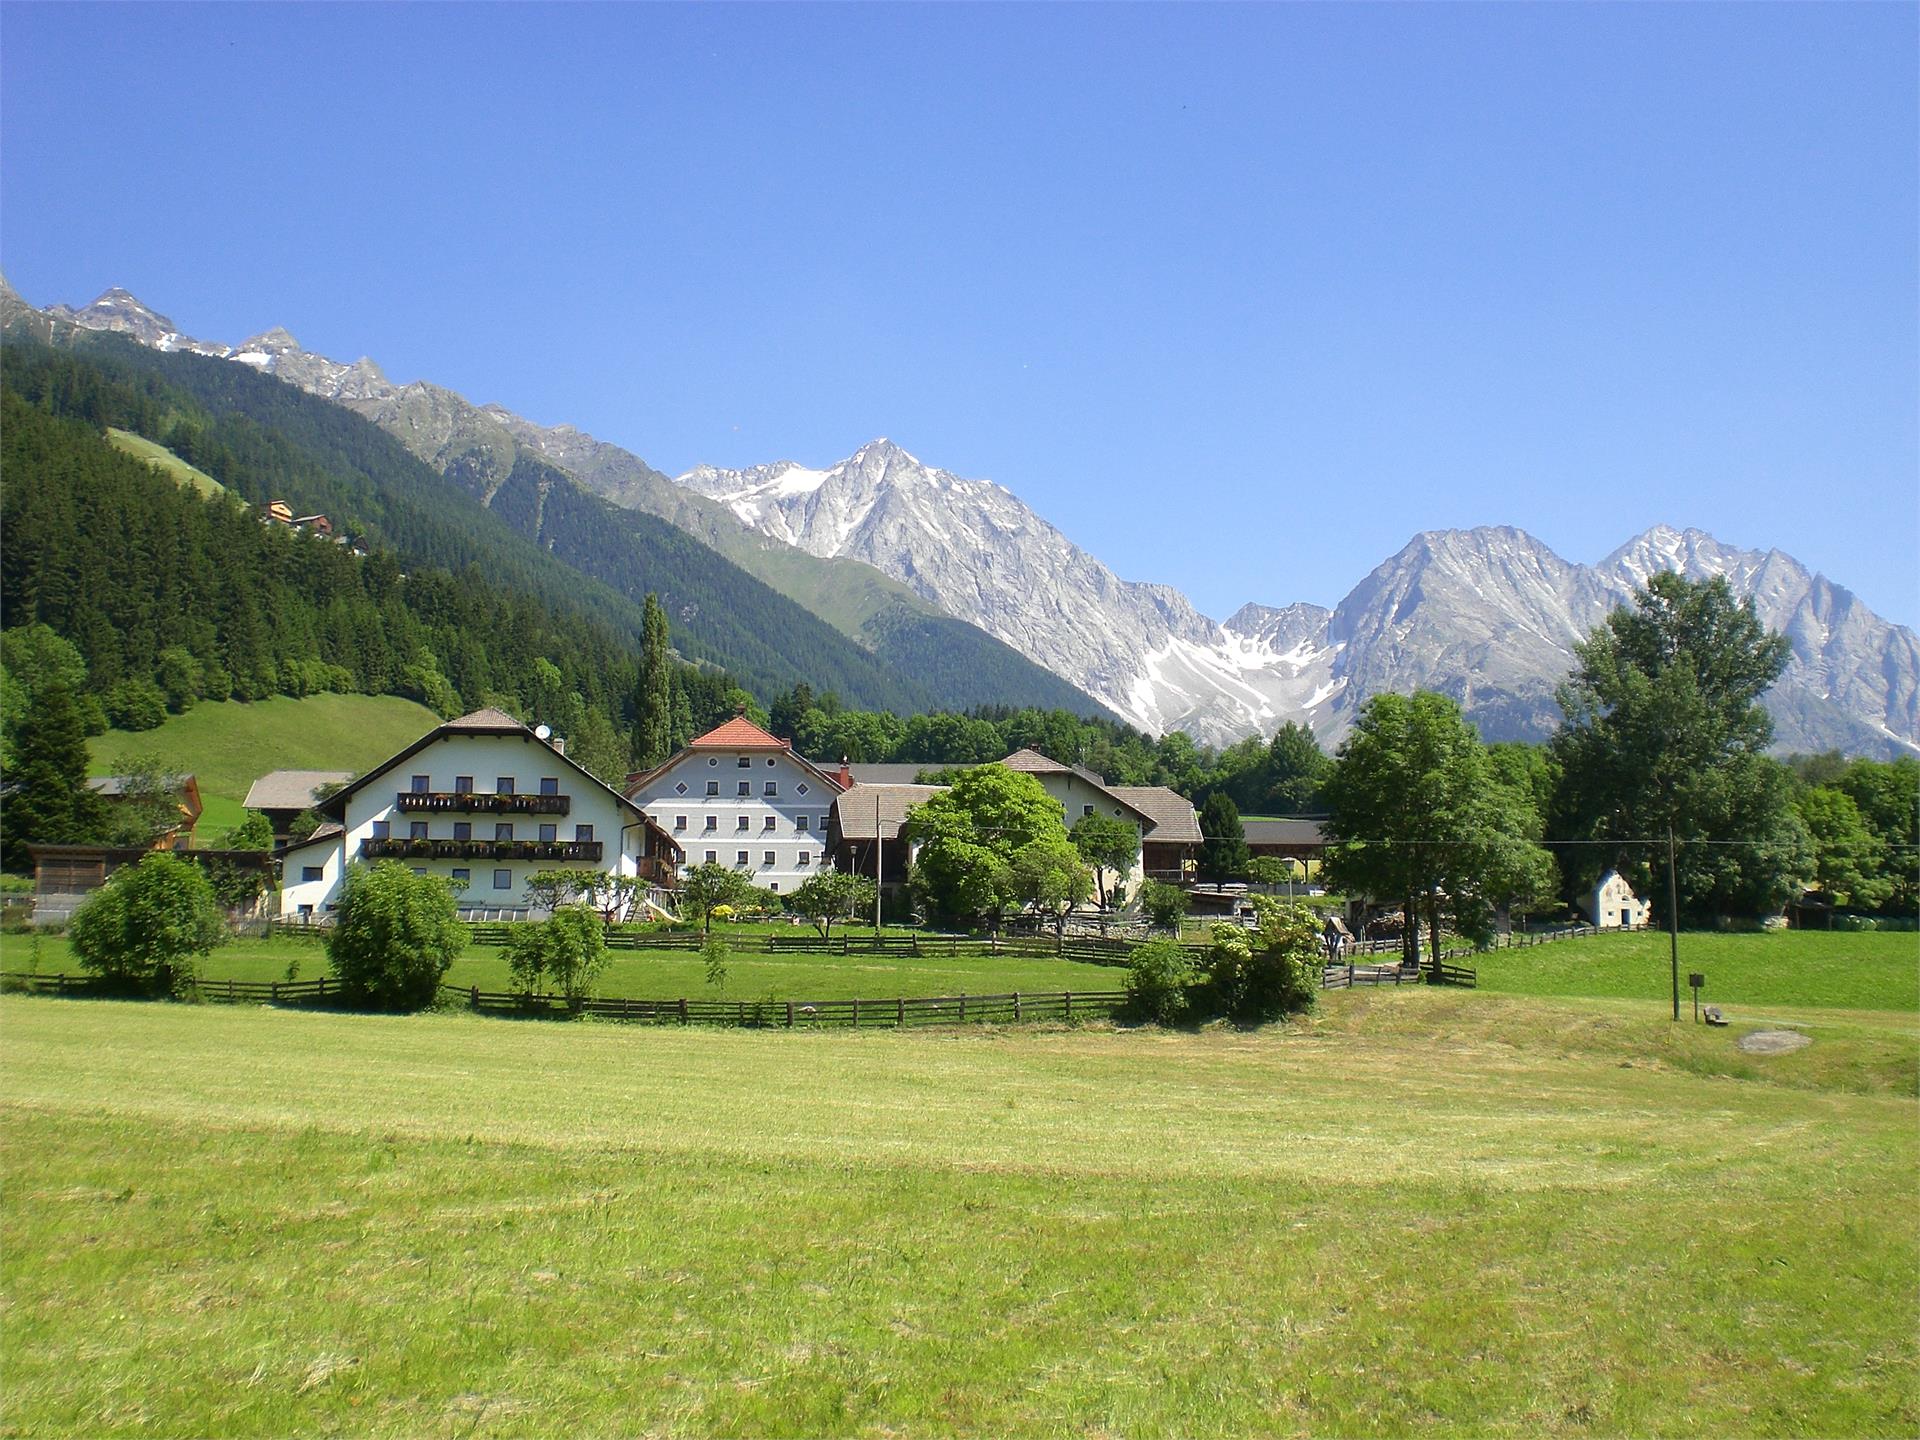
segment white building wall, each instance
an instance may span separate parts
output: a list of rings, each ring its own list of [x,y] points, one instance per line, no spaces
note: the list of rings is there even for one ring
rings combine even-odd
[[[1077,774],[1070,772],[1047,772],[1034,775],[1049,795],[1061,802],[1064,810],[1064,821],[1069,831],[1085,815],[1093,813],[1121,820],[1134,828],[1137,842],[1143,838],[1140,817],[1109,794]],[[1129,896],[1137,895],[1144,880],[1144,851],[1137,848],[1133,865],[1125,875],[1106,871],[1105,884],[1110,893],[1117,882],[1125,882]]]
[[[826,865],[828,821],[838,789],[786,752],[694,749],[631,792],[629,798],[682,846],[686,869],[711,860],[743,871],[758,885],[787,894]]]
[[[1635,894],[1626,880],[1617,872],[1608,872],[1597,885],[1590,902],[1590,916],[1596,928],[1636,927],[1648,922],[1649,905]]]
[[[500,838],[496,826],[510,826],[509,839],[536,841],[545,838],[541,826],[553,826],[552,839],[562,843],[580,838],[580,827],[590,827],[590,838],[603,843],[600,862],[515,859],[390,856],[418,872],[468,882],[459,902],[463,909],[525,907],[525,880],[537,870],[562,869],[637,875],[643,832],[612,795],[544,743],[530,736],[455,733],[444,737],[374,777],[347,799],[345,836],[287,852],[284,864],[281,915],[299,919],[304,905],[319,919],[336,903],[346,865],[362,859],[364,842],[377,836],[406,841],[422,826],[426,839],[487,841]],[[493,795],[501,779],[511,779],[516,794],[538,794],[545,778],[570,800],[568,814],[500,814],[453,811],[404,811],[398,808],[399,793],[412,790],[415,775],[424,776],[428,792],[454,792],[461,778],[471,778],[475,795]],[[301,879],[309,866],[323,872],[317,880]]]

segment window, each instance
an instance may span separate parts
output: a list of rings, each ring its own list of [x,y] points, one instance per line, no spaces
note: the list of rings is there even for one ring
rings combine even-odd
[[[474,787],[473,776],[455,776],[454,791],[458,794],[471,794]]]
[[[539,840],[543,843],[557,842],[557,824],[548,823],[540,825],[538,829]]]
[[[751,757],[744,755],[740,755],[737,760],[737,764],[738,768],[748,768],[751,764]]]
[[[299,915],[305,920],[311,918],[314,912],[312,904],[301,904],[298,908]]]
[[[508,869],[496,869],[493,873],[493,883],[492,888],[496,891],[507,891],[512,889],[512,872]]]
[[[515,793],[515,778],[511,776],[499,776],[496,781],[496,794],[511,795]]]
[[[421,820],[411,821],[409,827],[409,838],[415,840],[423,840],[428,838],[428,822]]]
[[[711,815],[705,816],[704,833],[711,833],[717,831],[717,816]]]
[[[803,782],[796,787],[797,794],[804,796],[809,792],[809,788],[807,784]]]
[[[428,873],[425,867],[420,866],[412,867],[412,872],[415,876],[424,877]]]
[[[810,864],[810,852],[803,850],[798,853],[797,865],[802,868],[807,868]]]
[[[559,792],[559,781],[557,777],[542,777],[539,782],[539,794],[546,796],[557,796]]]
[[[768,767],[773,767],[776,763],[775,757],[768,757],[765,762]]]
[[[1085,804],[1083,807],[1083,817],[1089,817],[1093,815],[1096,807],[1092,804]]]
[[[422,774],[416,774],[411,777],[410,787],[413,794],[423,794],[429,792],[430,776]]]
[[[688,785],[684,782],[678,782],[675,787],[676,794],[685,795],[688,791]]]
[[[495,822],[495,841],[510,841],[514,839],[512,822]]]
[[[739,781],[737,788],[737,795],[743,798],[749,796],[751,791],[751,781]]]
[[[455,867],[451,873],[451,877],[454,882],[466,884],[471,884],[471,869],[462,867]]]
[[[809,827],[809,817],[804,815],[795,817],[795,827],[798,832],[804,833],[808,831]]]
[[[770,815],[764,817],[763,826],[763,830],[771,832],[776,828],[777,817]]]
[[[323,866],[303,866],[301,879],[303,883],[321,881],[324,876]]]
[[[773,892],[777,893],[779,890],[779,885],[777,881],[769,883],[768,889]]]
[[[776,781],[766,781],[763,786],[763,794],[768,797],[778,796],[778,786]]]
[[[705,853],[704,858],[706,863],[715,863],[717,860],[717,851],[709,849]]]
[[[829,827],[830,819],[827,815],[822,815],[819,820],[819,829],[823,832],[827,831]]]
[[[592,824],[576,824],[574,838],[576,842],[590,842],[594,839],[593,828]]]
[[[768,850],[764,852],[764,859],[763,864],[770,867],[776,864],[776,852],[772,850]]]
[[[453,838],[458,841],[470,841],[472,837],[472,827],[471,822],[462,821],[453,823]]]
[[[717,757],[710,757],[708,762],[710,767],[717,767],[718,763]]]
[[[709,780],[706,784],[706,795],[710,796],[718,796],[719,792],[719,782],[716,780]]]
[[[391,828],[389,821],[382,820],[372,822],[371,833],[372,839],[383,840],[390,838]]]
[[[746,850],[740,850],[736,852],[736,864],[740,866],[745,866],[749,864],[749,852]]]
[[[673,828],[675,832],[685,832],[687,828],[687,821],[688,817],[684,815],[677,815],[674,819]]]
[[[748,830],[750,823],[749,817],[745,815],[736,816],[736,832],[744,832]]]

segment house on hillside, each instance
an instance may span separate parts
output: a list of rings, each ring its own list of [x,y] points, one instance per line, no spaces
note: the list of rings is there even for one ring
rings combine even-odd
[[[625,795],[682,848],[687,864],[717,863],[741,870],[758,886],[788,894],[827,864],[829,818],[834,800],[851,781],[844,773],[831,773],[795,752],[789,740],[779,739],[740,714],[698,737],[656,769],[628,776]]]
[[[312,514],[294,517],[291,522],[294,528],[330,537],[333,532],[333,524],[325,514]]]
[[[190,844],[195,827],[204,809],[195,775],[176,776],[175,798],[179,822],[158,833],[147,848],[155,850],[183,850]],[[132,777],[126,776],[91,777],[87,782],[88,788],[106,799],[110,805],[127,803]]]
[[[529,875],[545,869],[573,869],[637,876],[659,890],[674,884],[681,852],[674,840],[649,823],[638,807],[565,755],[562,749],[498,709],[484,709],[437,726],[418,741],[318,803],[323,822],[308,839],[282,849],[282,918],[320,922],[335,906],[348,864],[398,859],[420,873],[442,875],[461,888],[460,909],[471,916],[525,918],[532,912],[524,889]]]
[[[324,790],[342,788],[355,778],[352,771],[299,770],[275,770],[254,781],[244,800],[245,808],[265,814],[271,826],[276,847],[284,845],[288,840],[292,823],[302,813],[317,806]]]
[[[1089,814],[1109,815],[1133,826],[1140,837],[1141,849],[1129,874],[1105,876],[1108,890],[1123,882],[1133,894],[1146,876],[1177,882],[1188,874],[1202,837],[1192,803],[1168,787],[1108,786],[1101,776],[1082,767],[1065,765],[1028,748],[993,763],[1032,775],[1062,807],[1067,828]],[[904,879],[912,848],[900,836],[908,812],[946,787],[892,782],[870,783],[861,776],[921,771],[932,767],[852,766],[853,786],[838,797],[832,813],[832,851],[836,866],[872,876],[877,854],[885,884]]]
[[[1642,927],[1648,923],[1650,912],[1649,904],[1637,896],[1630,885],[1617,870],[1609,870],[1602,875],[1584,901],[1584,906],[1592,924],[1598,929]]]
[[[274,499],[264,509],[263,518],[270,523],[274,523],[291,526],[294,522],[294,513],[291,506],[284,500]]]

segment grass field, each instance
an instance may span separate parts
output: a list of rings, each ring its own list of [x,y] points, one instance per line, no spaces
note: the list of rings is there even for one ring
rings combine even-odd
[[[129,431],[108,426],[106,434],[109,441],[115,448],[147,462],[170,476],[180,483],[209,496],[227,493],[224,487],[212,477],[157,443]]]
[[[298,699],[280,697],[254,702],[203,702],[148,732],[109,731],[90,741],[93,775],[112,774],[129,756],[155,754],[167,768],[196,775],[205,809],[197,830],[197,843],[208,845],[245,818],[243,799],[254,780],[274,769],[331,769],[361,772],[390,757],[440,722],[426,707],[399,697],[326,694]]]
[[[732,954],[724,990],[709,987],[700,955],[686,951],[616,951],[597,988],[601,995],[641,999],[722,998],[730,1000],[888,998],[938,995],[1117,990],[1125,986],[1124,970],[1069,961],[982,955],[957,957],[773,955],[760,952],[758,937],[742,937],[740,944],[754,946]],[[209,980],[314,979],[328,971],[324,945],[308,939],[237,940],[206,957],[201,972]],[[32,936],[0,935],[0,970],[79,974],[83,969],[64,938],[43,937],[36,953]],[[513,989],[501,947],[469,946],[447,974],[446,984],[497,991]]]
[[[1789,1056],[1742,1057],[1729,1033],[1669,1025],[1650,1003],[1405,990],[1331,995],[1319,1020],[1256,1032],[1051,1030],[798,1035],[1,998],[0,1137],[5,1434],[795,1435],[1382,1433],[1911,1435],[1918,1428],[1915,1017],[1818,1010],[1815,1045]]]
[[[1690,1009],[1687,974],[1704,974],[1703,1002],[1723,1005],[1812,1005],[1920,1012],[1920,933],[1782,931],[1745,935],[1684,931],[1680,938],[1681,1002]],[[1603,934],[1556,944],[1490,952],[1464,962],[1476,967],[1481,988],[1534,995],[1574,995],[1671,1000],[1669,940],[1664,932]]]

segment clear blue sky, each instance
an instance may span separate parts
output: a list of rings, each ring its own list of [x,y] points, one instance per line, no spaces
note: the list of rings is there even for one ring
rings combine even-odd
[[[884,433],[935,464],[1005,484],[1126,577],[1175,583],[1218,618],[1245,600],[1333,602],[1418,529],[1509,522],[1588,562],[1654,522],[1698,525],[1733,543],[1786,549],[1908,625],[1920,621],[1916,323],[1916,8],[1910,5],[758,7],[116,6],[0,6],[0,265],[31,301],[81,303],[120,283],[197,335],[229,341],[283,323],[309,347],[612,438],[673,474],[697,462],[832,461]]]

